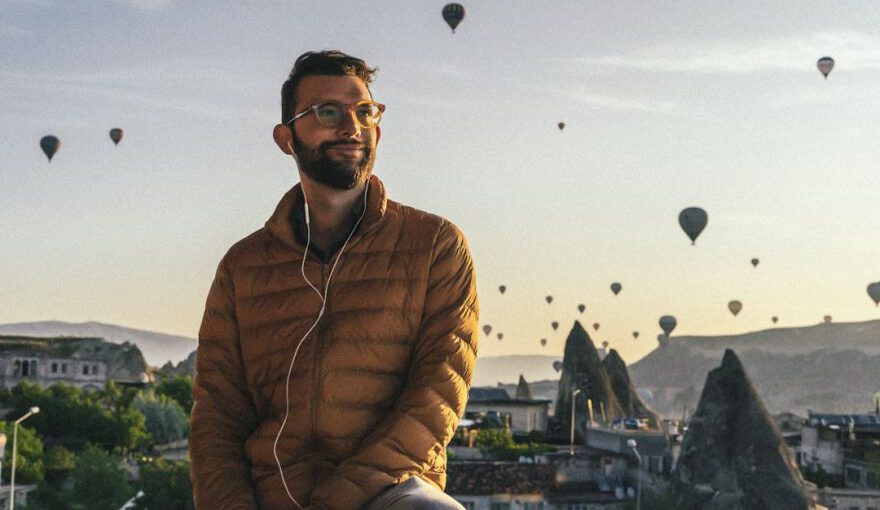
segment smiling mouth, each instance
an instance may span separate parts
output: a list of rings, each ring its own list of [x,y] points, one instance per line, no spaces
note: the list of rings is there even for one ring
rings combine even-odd
[[[361,153],[364,151],[364,147],[350,146],[334,146],[327,149],[329,151],[335,151],[342,154],[352,155]]]

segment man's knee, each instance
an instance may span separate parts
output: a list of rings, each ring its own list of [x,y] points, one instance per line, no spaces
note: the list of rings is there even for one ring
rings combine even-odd
[[[464,510],[464,507],[450,496],[444,493],[431,484],[417,477],[415,477],[392,489],[386,496],[392,496],[383,501],[374,502],[383,506],[383,510]],[[375,507],[370,505],[371,510]]]

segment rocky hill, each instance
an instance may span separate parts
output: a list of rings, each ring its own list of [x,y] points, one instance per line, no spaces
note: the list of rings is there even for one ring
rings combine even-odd
[[[809,327],[766,330],[742,335],[711,337],[673,337],[665,348],[659,348],[630,367],[630,375],[636,387],[650,394],[649,404],[664,416],[675,417],[694,409],[703,383],[703,375],[718,364],[726,346],[736,350],[743,365],[749,373],[757,391],[771,413],[788,411],[803,415],[809,410],[836,413],[863,412],[871,406],[871,396],[880,389],[880,336],[880,320],[860,323],[825,324]]]
[[[804,487],[804,481],[778,429],[770,417],[739,360],[732,350],[725,350],[720,366],[708,374],[697,409],[690,421],[673,477],[673,486],[678,497],[676,508],[687,510],[707,509],[716,510],[807,510],[815,508]]]
[[[626,365],[615,349],[611,349],[603,361],[604,368],[609,376],[612,388],[619,402],[625,416],[635,416],[649,418],[655,426],[659,426],[659,418],[657,414],[646,405],[641,399],[630,379]]]
[[[631,416],[645,417],[651,419],[656,427],[658,422],[657,417],[641,400],[630,382],[626,367],[616,351],[612,350],[603,361],[588,334],[579,322],[576,320],[566,340],[553,417],[548,424],[547,436],[550,441],[561,441],[568,437],[570,430],[572,398],[576,409],[575,419],[578,423],[576,430],[583,430],[589,415],[589,403],[592,403],[593,419],[598,422],[609,422],[616,418]],[[578,395],[572,395],[577,389]]]
[[[74,323],[55,321],[41,321],[0,325],[0,335],[17,335],[33,337],[79,337],[102,338],[110,342],[118,344],[130,343],[137,346],[150,366],[159,367],[170,361],[177,363],[187,358],[197,348],[197,339],[152,332],[96,322]]]

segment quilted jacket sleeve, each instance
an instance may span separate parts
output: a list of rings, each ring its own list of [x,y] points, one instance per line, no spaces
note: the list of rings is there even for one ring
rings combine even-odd
[[[361,508],[384,489],[433,468],[445,468],[440,458],[452,437],[464,411],[476,361],[478,306],[475,271],[465,239],[454,225],[444,221],[435,241],[423,316],[405,387],[389,413],[364,440],[356,453],[337,467],[333,474],[314,489],[311,504],[323,510],[351,510]]]
[[[220,264],[209,293],[199,335],[196,363],[196,375],[193,386],[194,403],[191,418],[189,440],[194,501],[196,510],[257,510],[257,505],[250,479],[249,464],[243,452],[245,440],[255,427],[255,413],[244,383],[240,344],[234,304],[232,280],[225,259]]]

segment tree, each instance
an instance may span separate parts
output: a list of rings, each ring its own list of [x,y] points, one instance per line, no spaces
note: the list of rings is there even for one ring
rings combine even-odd
[[[155,443],[163,444],[185,438],[187,434],[188,424],[188,417],[177,401],[165,395],[157,395],[151,391],[142,393],[134,400],[134,405],[145,417],[146,428]]]
[[[143,465],[141,469],[141,479],[144,495],[136,501],[136,508],[140,510],[193,510],[194,506],[190,476],[190,462],[173,462],[160,459],[155,462]]]
[[[125,392],[109,389],[118,399],[110,401],[106,392],[85,393],[72,386],[61,384],[54,385],[44,390],[36,385],[23,381],[12,390],[5,405],[13,409],[11,416],[23,415],[31,406],[38,405],[42,411],[28,420],[28,424],[47,440],[64,446],[75,452],[82,450],[87,443],[99,445],[107,451],[132,449],[143,445],[147,436],[144,416],[129,403],[125,403]]]
[[[74,469],[76,458],[73,452],[62,446],[57,445],[50,448],[44,455],[44,465],[45,477],[47,481],[59,483],[64,480],[70,472]]]
[[[485,451],[496,450],[513,446],[514,442],[509,430],[505,429],[483,429],[478,432],[475,443],[480,450]]]
[[[163,377],[155,389],[156,393],[160,395],[165,395],[175,400],[189,417],[193,406],[192,389],[192,385],[193,381],[191,376],[182,376],[178,375],[173,377]]]
[[[43,454],[44,450],[43,440],[38,435],[35,430],[20,424],[18,428],[17,443],[16,484],[36,484],[43,480],[44,476]],[[0,425],[8,438],[3,461],[3,480],[10,480],[13,449],[14,422],[4,422],[0,421]]]
[[[69,510],[69,505],[63,487],[69,475],[75,467],[76,457],[72,452],[61,446],[53,446],[44,455],[44,461],[45,479],[36,490],[28,494],[28,509],[39,510]]]
[[[71,510],[117,510],[131,497],[132,491],[127,481],[126,473],[122,466],[119,458],[112,457],[96,446],[88,445],[83,452],[77,456],[74,468],[70,475],[71,485],[67,492]]]

